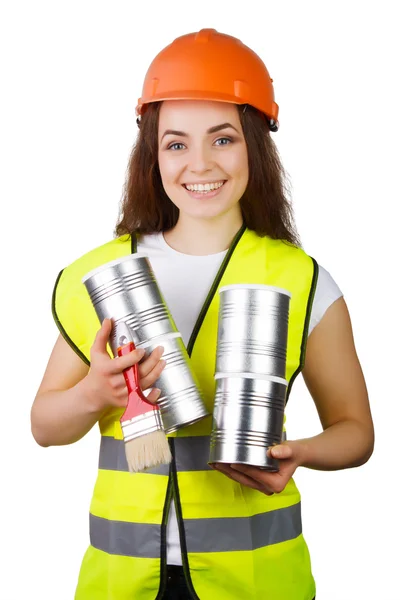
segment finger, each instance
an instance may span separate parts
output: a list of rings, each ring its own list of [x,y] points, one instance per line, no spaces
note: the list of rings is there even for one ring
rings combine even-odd
[[[111,331],[112,327],[112,320],[105,318],[102,323],[101,328],[97,332],[93,344],[91,348],[91,353],[104,354],[108,354],[107,349],[107,345]]]
[[[285,444],[280,444],[269,448],[268,452],[270,456],[274,458],[281,459],[287,459],[292,457],[293,455],[293,451],[291,447],[289,445]]]
[[[221,463],[215,463],[215,469],[221,472],[233,480],[243,485],[250,487],[259,491],[263,491],[258,483],[251,478],[244,474],[237,471],[232,470],[229,465]]]
[[[259,468],[249,465],[238,463],[233,463],[229,466],[234,470],[235,470],[239,471],[248,476],[254,478],[256,477],[258,472],[259,472]]]
[[[232,469],[237,470],[258,481],[262,483],[266,480],[271,479],[275,477],[278,471],[270,471],[266,469],[261,468],[257,466],[246,465],[244,464],[234,463],[230,465]]]
[[[145,350],[141,348],[132,351],[128,354],[124,356],[118,356],[110,361],[110,372],[114,374],[117,373],[122,373],[126,369],[138,363],[143,357],[145,353]]]
[[[250,478],[258,484],[260,491],[262,491],[268,495],[272,495],[276,491],[274,486],[276,475],[276,473],[270,473],[262,469],[248,465],[238,464],[232,464],[231,467],[234,471],[241,473],[246,476]]]
[[[151,388],[150,390],[146,390],[147,393],[143,394],[145,395],[147,400],[153,404],[156,404],[158,399],[159,399],[161,392],[161,390],[157,388]]]
[[[145,377],[140,377],[140,383],[142,390],[145,390],[153,385],[159,378],[162,372],[166,365],[166,360],[160,360],[149,374]],[[140,372],[140,366],[139,368],[139,374]]]
[[[140,377],[143,378],[147,376],[159,362],[164,351],[164,347],[160,346],[155,348],[151,354],[143,360],[139,368]]]

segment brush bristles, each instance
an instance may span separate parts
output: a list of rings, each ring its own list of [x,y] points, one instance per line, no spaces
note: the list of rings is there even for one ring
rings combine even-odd
[[[159,430],[133,439],[125,443],[126,458],[130,472],[139,472],[156,466],[162,464],[169,464],[172,458],[167,438],[163,430]]]

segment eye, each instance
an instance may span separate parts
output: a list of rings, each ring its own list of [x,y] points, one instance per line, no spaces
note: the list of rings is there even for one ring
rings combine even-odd
[[[225,145],[227,145],[231,143],[232,141],[232,139],[227,137],[223,137],[218,139],[215,141],[215,144],[220,146]]]
[[[180,149],[184,148],[184,144],[176,142],[168,146],[167,150],[182,150]]]

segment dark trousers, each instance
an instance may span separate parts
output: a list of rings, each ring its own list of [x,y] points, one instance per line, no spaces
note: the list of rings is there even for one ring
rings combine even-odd
[[[191,600],[192,598],[187,587],[184,575],[183,568],[179,566],[167,566],[167,586],[165,592],[163,596],[163,600]]]

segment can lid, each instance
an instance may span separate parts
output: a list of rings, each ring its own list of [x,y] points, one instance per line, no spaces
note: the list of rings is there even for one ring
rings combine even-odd
[[[287,386],[288,384],[287,380],[278,376],[259,374],[245,372],[239,373],[228,373],[218,372],[214,375],[215,380],[227,378],[237,378],[250,379],[267,380],[281,384]]]
[[[93,276],[98,274],[108,269],[109,268],[122,263],[142,258],[149,258],[146,254],[135,253],[115,259],[100,266],[92,270],[84,275],[82,279],[82,283],[84,283]]]
[[[273,286],[266,285],[260,284],[233,284],[224,286],[219,289],[219,293],[229,290],[236,289],[242,289],[255,290],[266,291],[277,292],[286,295],[291,299],[291,293],[286,289]]]

